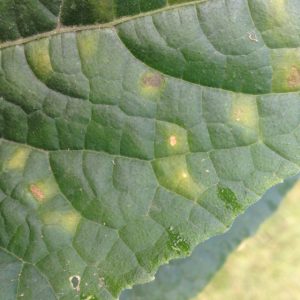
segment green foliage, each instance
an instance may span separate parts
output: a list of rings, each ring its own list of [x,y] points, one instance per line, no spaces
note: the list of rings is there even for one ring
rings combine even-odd
[[[255,204],[248,209],[236,219],[229,231],[224,234],[214,237],[201,244],[195,249],[190,257],[172,261],[167,265],[161,267],[155,276],[155,280],[147,284],[134,286],[131,290],[124,291],[121,295],[120,300],[185,300],[190,299],[197,295],[210,281],[215,274],[222,266],[230,254],[248,237],[254,235],[261,224],[275,212],[287,193],[299,178],[299,175],[288,179],[283,183],[272,188]]]
[[[7,40],[51,30],[42,36],[0,44],[0,225],[0,248],[9,276],[17,276],[4,297],[28,299],[115,299],[124,288],[150,280],[159,266],[176,257],[185,256],[199,243],[227,229],[238,214],[259,199],[267,189],[283,179],[299,172],[300,100],[298,92],[300,87],[298,49],[274,47],[270,40],[279,43],[277,32],[269,32],[266,42],[264,31],[269,25],[264,18],[289,21],[292,27],[298,24],[291,11],[300,10],[297,3],[284,5],[279,1],[263,0],[269,10],[278,14],[261,15],[244,0],[216,0],[187,3],[172,0],[173,8],[160,1],[140,1],[138,12],[128,4],[114,2],[114,13],[109,12],[110,2],[101,2],[108,10],[98,9],[97,1],[67,1],[63,3],[42,1],[32,10],[35,1],[18,2],[6,0],[0,14],[1,40]],[[61,22],[95,23],[112,19],[116,21],[89,29],[85,27],[61,28]],[[161,7],[159,11],[117,20],[119,16],[149,11]],[[17,31],[19,20],[29,25]],[[53,12],[50,19],[45,16],[46,9]],[[284,32],[287,25],[277,22]],[[296,46],[299,38],[295,34],[293,42]],[[18,18],[11,18],[12,11]]]

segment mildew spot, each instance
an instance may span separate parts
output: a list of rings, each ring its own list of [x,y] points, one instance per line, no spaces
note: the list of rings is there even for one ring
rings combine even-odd
[[[162,76],[158,73],[147,73],[143,76],[142,81],[143,85],[146,87],[158,88],[162,85],[164,80]]]
[[[185,172],[184,171],[181,175],[183,179],[184,177],[184,179],[188,178],[188,174]]]
[[[23,170],[25,166],[30,153],[30,152],[29,148],[22,148],[24,147],[16,149],[12,156],[10,158],[5,165],[5,169],[10,170]]]
[[[99,34],[96,30],[95,32],[91,31],[83,32],[79,32],[77,35],[77,42],[78,48],[81,56],[85,59],[91,58],[95,56],[97,52],[97,48],[99,36]]]
[[[240,124],[246,127],[258,130],[258,124],[259,118],[257,108],[256,100],[252,96],[248,96],[244,95],[242,96],[238,96],[233,99],[232,103],[231,116],[231,120]]]
[[[41,79],[45,79],[49,77],[53,72],[49,51],[49,39],[45,38],[37,41],[36,42],[27,44],[25,48],[28,61],[31,66],[35,72]]]
[[[52,198],[58,193],[58,190],[57,185],[55,181],[52,177],[48,177],[50,178],[33,183],[29,185],[29,190],[33,197],[39,202],[43,202]]]
[[[74,234],[80,221],[81,217],[77,212],[73,211],[66,212],[62,211],[63,212],[57,211],[53,211],[45,214],[42,218],[43,222],[48,225],[56,225],[60,226],[69,233]]]
[[[163,76],[162,75],[158,73],[147,72],[141,76],[141,82],[142,94],[149,95],[155,95],[159,93],[161,91],[165,84],[165,80]]]
[[[176,146],[177,142],[177,140],[176,136],[172,135],[172,137],[171,135],[169,139],[169,143],[172,147]]]
[[[45,195],[41,188],[38,188],[40,187],[34,184],[31,184],[29,187],[29,189],[31,193],[35,199],[41,202],[45,199]]]
[[[72,275],[74,276],[69,277],[69,281],[71,285],[72,288],[78,292],[80,291],[80,285],[81,277],[77,275]]]
[[[300,86],[300,71],[296,66],[292,66],[291,71],[287,79],[288,85],[289,87],[294,88],[299,88]]]
[[[158,159],[154,160],[152,163],[156,176],[160,184],[166,188],[183,196],[194,201],[196,201],[200,195],[203,190],[203,186],[199,182],[195,182],[189,172],[186,162],[185,156],[177,156],[175,157],[170,157]]]

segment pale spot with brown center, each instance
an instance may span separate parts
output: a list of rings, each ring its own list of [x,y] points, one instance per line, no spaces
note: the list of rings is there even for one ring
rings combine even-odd
[[[240,121],[242,116],[243,116],[243,109],[238,109],[234,112],[235,118],[235,120],[239,122]]]
[[[73,275],[75,276],[71,276],[69,279],[69,283],[70,282],[72,288],[78,292],[80,291],[80,285],[81,277],[77,275]]]
[[[147,73],[143,76],[142,80],[142,84],[143,82],[144,87],[155,88],[160,88],[162,85],[164,80],[162,76],[158,73]]]

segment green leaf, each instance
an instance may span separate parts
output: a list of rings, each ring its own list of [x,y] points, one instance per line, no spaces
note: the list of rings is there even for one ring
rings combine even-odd
[[[193,1],[189,0],[121,0],[65,0],[62,7],[62,23],[66,25],[92,24],[97,23],[104,23],[117,20],[119,18],[126,16],[131,16],[140,14],[178,4]]]
[[[159,266],[174,258],[188,255],[197,244],[228,229],[235,217],[260,198],[268,188],[299,172],[300,103],[298,75],[298,48],[279,47],[278,34],[269,32],[267,40],[264,31],[283,14],[267,15],[255,10],[244,0],[215,0],[163,8],[159,11],[98,26],[94,29],[83,27],[67,28],[0,45],[0,190],[0,246],[5,255],[4,261],[11,259],[23,266],[9,293],[26,300],[36,297],[43,299],[115,299],[124,288],[150,280]],[[296,11],[300,11],[300,6],[291,0],[284,5],[279,1],[259,0],[270,10],[285,12],[284,19],[297,31]],[[291,37],[296,46],[298,35]],[[42,289],[34,289],[37,281]],[[279,23],[284,33],[286,25]],[[269,40],[277,43],[274,48]]]
[[[52,1],[44,0],[1,0],[0,5],[0,41],[12,40],[33,35],[38,33],[45,32],[55,29],[57,27],[60,8],[61,0],[50,0]]]
[[[13,40],[24,37],[28,37],[37,34],[44,33],[48,31],[59,32],[64,26],[73,25],[84,25],[101,24],[109,22],[119,23],[119,18],[144,14],[149,12],[174,6],[179,6],[186,2],[193,2],[190,0],[2,0],[0,4],[0,42],[3,41]]]
[[[261,224],[275,212],[289,190],[299,178],[299,175],[288,179],[283,183],[272,188],[254,205],[236,219],[229,231],[222,235],[210,239],[198,246],[188,258],[171,261],[168,265],[161,267],[157,273],[153,282],[142,285],[134,286],[132,290],[124,291],[121,295],[120,300],[145,300],[149,299],[154,300],[186,300],[192,298],[204,289],[218,270],[222,267],[227,258],[239,245],[244,240],[250,236],[254,235]]]

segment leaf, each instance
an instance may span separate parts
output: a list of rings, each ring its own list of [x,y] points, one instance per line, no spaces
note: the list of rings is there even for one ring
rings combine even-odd
[[[127,16],[139,15],[140,14],[178,4],[192,1],[188,0],[119,0],[97,0],[93,1],[85,0],[65,0],[62,9],[62,23],[66,25],[92,24],[97,23],[104,23],[114,21],[122,17]]]
[[[124,288],[149,281],[159,266],[176,257],[187,256],[197,244],[228,229],[235,217],[260,198],[269,187],[299,172],[300,100],[299,96],[297,48],[281,47],[275,32],[270,31],[266,40],[264,30],[277,15],[262,14],[249,6],[246,0],[216,0],[164,8],[158,12],[102,25],[89,30],[85,27],[63,28],[24,40],[2,44],[0,54],[0,130],[1,138],[0,161],[1,165],[0,246],[6,255],[5,260],[13,259],[24,267],[9,293],[15,297],[30,300],[34,297],[42,299],[115,299]],[[286,12],[285,20],[297,31],[295,12],[300,6],[292,1],[283,6],[277,1],[259,0],[271,10],[279,7]],[[287,26],[279,22],[283,33]],[[298,36],[292,38],[296,46]],[[38,281],[40,289],[34,289]],[[277,44],[273,47],[270,40]]]
[[[60,8],[61,0],[53,0],[49,1],[45,0],[1,0],[0,5],[0,41],[12,40],[33,35],[38,33],[45,32],[55,29],[57,27]]]
[[[171,261],[169,265],[162,266],[157,273],[154,281],[143,285],[134,286],[132,290],[124,291],[121,295],[120,300],[133,300],[137,299],[142,300],[166,300],[170,299],[175,300],[183,300],[190,299],[202,291],[216,273],[222,266],[230,253],[234,251],[239,245],[244,240],[250,236],[254,235],[261,224],[275,212],[289,190],[299,177],[299,175],[288,179],[283,183],[272,188],[255,204],[247,210],[235,220],[232,227],[225,234],[212,238],[197,246],[190,257],[182,259]]]
[[[24,37],[29,37],[36,34],[51,31],[56,32],[60,30],[62,26],[69,25],[86,25],[111,22],[118,23],[120,18],[128,16],[142,15],[142,14],[156,10],[180,5],[186,2],[192,2],[189,0],[50,0],[28,0],[24,1],[18,0],[2,0],[0,4],[0,42],[3,41],[13,40]]]

